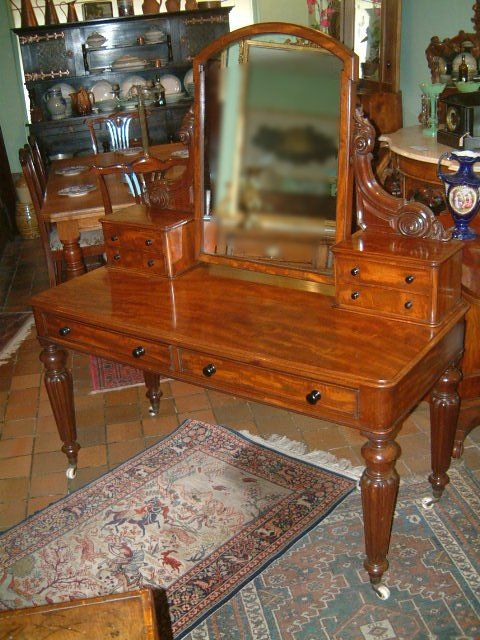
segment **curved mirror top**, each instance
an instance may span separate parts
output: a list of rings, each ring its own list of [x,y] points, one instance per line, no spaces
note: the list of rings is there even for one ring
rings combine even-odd
[[[204,147],[204,218],[203,251],[208,254],[317,272],[330,271],[332,262],[330,248],[336,239],[338,201],[337,190],[339,159],[343,60],[317,44],[279,34],[268,33],[235,42],[209,58],[204,65],[205,98]]]

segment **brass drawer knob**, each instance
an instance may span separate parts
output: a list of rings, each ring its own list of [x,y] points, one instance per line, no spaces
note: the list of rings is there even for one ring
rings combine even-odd
[[[413,303],[411,300],[407,300],[404,305],[405,309],[411,309],[413,307]]]
[[[212,362],[204,367],[202,371],[204,376],[209,377],[213,376],[216,372],[216,368],[214,364]]]
[[[412,275],[407,275],[405,278],[405,282],[408,284],[410,284],[414,281],[415,277]]]
[[[145,348],[141,346],[138,346],[132,350],[132,353],[133,357],[138,358],[139,358],[145,354]]]
[[[149,259],[147,262],[147,266],[150,267],[154,266],[155,263],[153,259]]]
[[[115,261],[119,261],[121,257],[120,254],[114,254],[113,258]]]
[[[153,244],[153,240],[152,239],[149,239],[145,240],[145,245],[147,246],[151,246]]]
[[[111,237],[111,241],[114,242],[118,241],[118,236],[116,235],[112,235]]]
[[[360,268],[356,266],[357,267],[352,268],[351,270],[351,274],[352,276],[356,276],[360,274]]]
[[[66,326],[59,329],[59,334],[60,336],[64,336],[68,335],[71,331],[71,328],[67,326]]]
[[[314,405],[321,399],[321,392],[317,390],[312,390],[311,392],[306,395],[306,399],[309,404]]]
[[[354,300],[358,299],[360,295],[360,292],[358,291],[353,291],[351,294],[351,299]]]

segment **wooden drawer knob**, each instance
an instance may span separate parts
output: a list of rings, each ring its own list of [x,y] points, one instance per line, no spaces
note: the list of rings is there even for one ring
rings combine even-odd
[[[59,334],[60,336],[64,336],[68,335],[71,331],[71,328],[67,326],[66,326],[59,329]]]
[[[358,291],[353,291],[351,294],[351,299],[354,300],[358,299],[360,295],[360,292]]]
[[[149,259],[147,262],[147,266],[150,267],[154,266],[155,263],[153,259]]]
[[[212,363],[210,363],[203,368],[203,375],[207,377],[210,377],[216,373],[216,368],[214,364]]]
[[[145,354],[145,348],[141,346],[138,346],[132,350],[132,353],[133,357],[138,358]]]
[[[306,399],[309,404],[314,405],[321,399],[321,392],[317,390],[312,390],[311,392],[306,395]]]
[[[352,276],[356,276],[360,274],[360,268],[356,266],[357,267],[352,268],[351,270],[351,274]]]
[[[151,246],[153,244],[153,240],[152,239],[149,239],[145,240],[145,245],[147,246]]]
[[[413,275],[407,275],[405,278],[405,282],[408,284],[414,283],[413,282],[415,278]]]
[[[114,254],[113,258],[115,261],[119,261],[121,257],[120,254]]]
[[[118,236],[116,235],[112,235],[111,237],[111,241],[114,242],[118,241]]]
[[[411,309],[413,306],[413,302],[409,300],[410,301],[405,302],[404,306],[406,310],[407,309]]]

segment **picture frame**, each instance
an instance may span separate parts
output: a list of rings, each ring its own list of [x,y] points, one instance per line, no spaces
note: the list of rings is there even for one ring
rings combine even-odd
[[[98,1],[88,2],[84,3],[82,7],[84,21],[88,21],[101,19],[113,17],[113,6],[111,1]]]

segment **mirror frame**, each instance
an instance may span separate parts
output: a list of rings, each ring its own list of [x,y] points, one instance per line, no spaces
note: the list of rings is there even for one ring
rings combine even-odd
[[[194,166],[195,220],[195,256],[201,262],[225,265],[237,268],[333,284],[334,279],[333,272],[325,273],[284,266],[280,264],[259,262],[252,259],[209,254],[203,251],[203,223],[205,203],[204,189],[205,116],[206,112],[205,95],[205,65],[209,59],[231,45],[249,40],[256,36],[271,34],[285,35],[286,43],[295,44],[308,41],[314,46],[320,46],[343,61],[340,82],[340,103],[338,165],[338,176],[344,177],[337,181],[336,230],[335,241],[339,242],[352,234],[353,195],[353,165],[351,161],[353,137],[353,119],[356,97],[356,85],[358,78],[358,59],[355,53],[338,41],[331,37],[311,28],[287,23],[272,22],[254,24],[228,33],[209,44],[194,58],[193,67],[195,90],[194,121]]]

